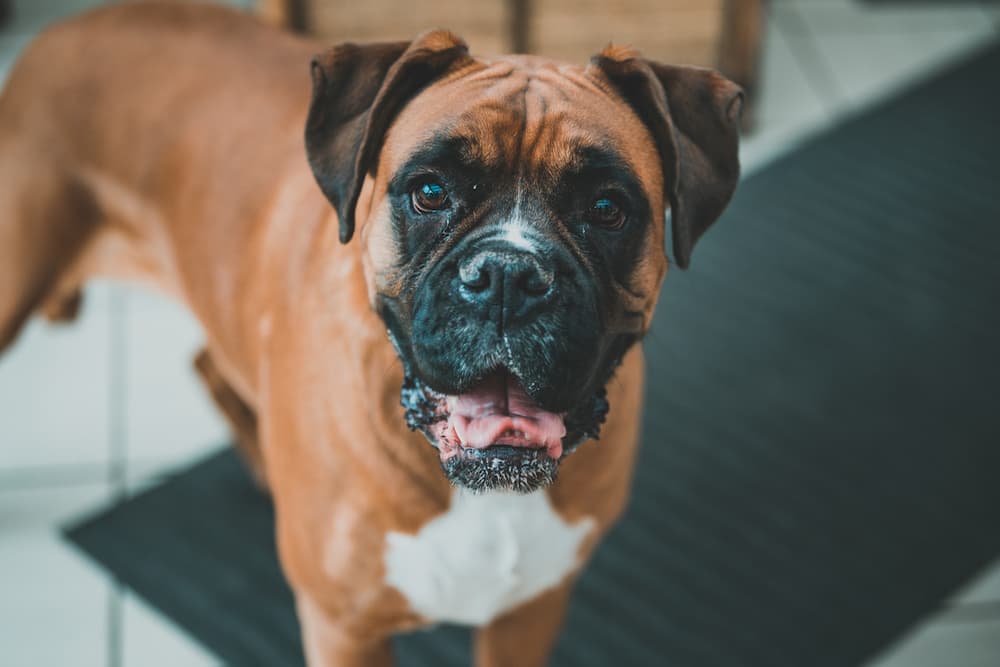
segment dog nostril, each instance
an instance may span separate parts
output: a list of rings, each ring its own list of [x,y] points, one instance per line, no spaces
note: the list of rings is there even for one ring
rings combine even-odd
[[[551,285],[551,280],[537,271],[530,271],[521,276],[517,284],[523,292],[532,296],[540,296],[546,293],[549,289]]]
[[[536,297],[545,295],[551,289],[554,279],[554,272],[547,267],[535,261],[529,261],[521,266],[517,274],[517,288],[524,294],[528,296]]]

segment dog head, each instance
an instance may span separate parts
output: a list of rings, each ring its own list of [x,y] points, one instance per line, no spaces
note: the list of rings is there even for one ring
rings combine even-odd
[[[666,268],[665,215],[669,207],[676,264],[686,268],[695,242],[727,205],[738,180],[738,129],[741,89],[711,70],[663,65],[645,60],[631,50],[608,47],[584,68],[526,56],[474,59],[460,38],[437,30],[409,43],[338,46],[313,62],[314,91],[306,131],[307,154],[319,185],[338,212],[341,240],[348,243],[357,231],[364,248],[366,278],[372,305],[383,319],[407,374],[401,395],[410,427],[420,429],[437,449],[449,480],[474,489],[533,490],[553,480],[560,460],[587,438],[595,437],[608,409],[604,389],[625,352],[648,330]]]

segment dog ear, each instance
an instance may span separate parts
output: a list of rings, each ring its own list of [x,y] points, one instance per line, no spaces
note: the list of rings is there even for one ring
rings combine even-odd
[[[385,133],[402,107],[423,88],[459,62],[469,59],[466,42],[446,31],[431,31],[411,42],[381,43],[365,45],[345,44],[337,46],[314,58],[311,65],[313,90],[305,131],[305,142],[308,159],[317,183],[338,212],[340,241],[346,243],[352,238],[355,225],[354,212],[365,177],[369,172],[374,173]]]
[[[741,88],[713,70],[686,66],[670,66],[642,59],[633,50],[609,47],[591,60],[650,129],[662,159],[665,194],[671,205],[673,248],[676,261],[681,268],[688,267],[694,243],[720,215],[730,200],[739,178],[738,141],[743,92]]]

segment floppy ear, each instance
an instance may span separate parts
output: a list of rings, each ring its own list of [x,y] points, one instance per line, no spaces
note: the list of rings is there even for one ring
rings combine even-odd
[[[352,238],[355,225],[354,212],[366,174],[374,172],[385,134],[394,118],[406,103],[424,87],[460,61],[469,59],[466,43],[459,38],[445,31],[431,31],[411,42],[381,43],[365,45],[345,44],[337,46],[314,58],[311,65],[313,91],[305,131],[305,141],[307,156],[317,182],[338,213],[340,241],[346,243]]]
[[[661,157],[665,184],[665,194],[671,205],[673,248],[676,261],[681,268],[688,267],[694,243],[720,215],[731,198],[739,178],[738,142],[743,93],[741,88],[713,70],[695,67],[666,65],[642,59],[633,50],[610,47],[592,59],[592,64],[598,68],[650,129]]]

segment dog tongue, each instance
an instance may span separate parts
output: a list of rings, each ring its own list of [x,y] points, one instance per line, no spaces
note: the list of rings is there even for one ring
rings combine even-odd
[[[498,441],[515,446],[546,448],[548,455],[557,459],[562,456],[562,439],[566,432],[562,416],[542,409],[530,399],[516,380],[504,374],[496,373],[468,393],[446,397],[450,424],[463,446],[478,449],[489,447]]]

